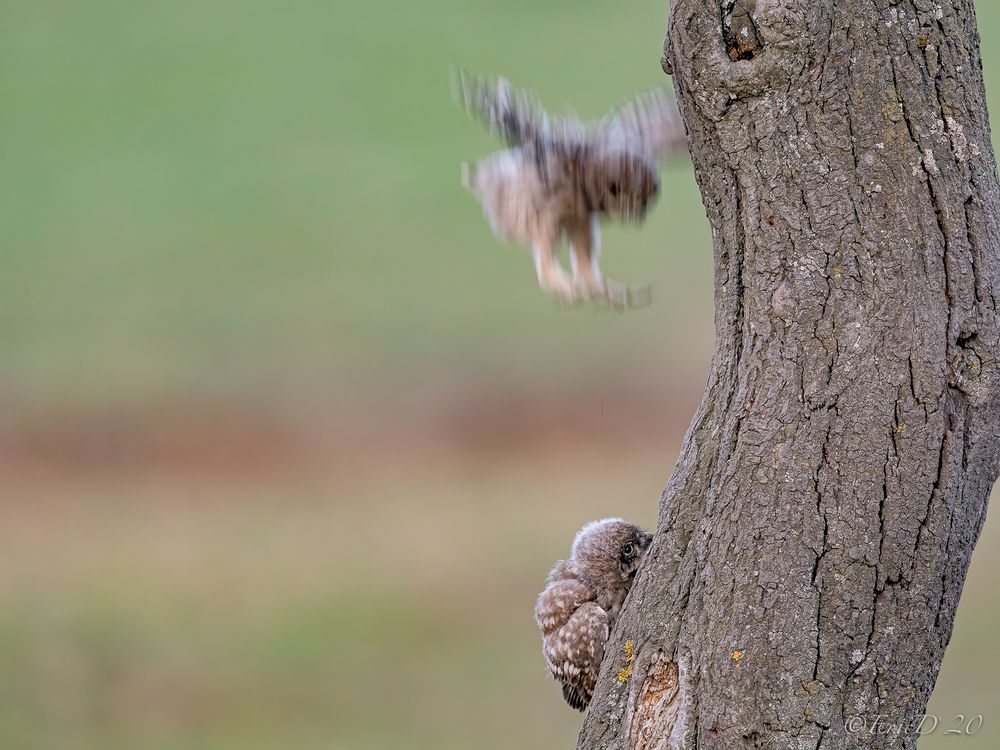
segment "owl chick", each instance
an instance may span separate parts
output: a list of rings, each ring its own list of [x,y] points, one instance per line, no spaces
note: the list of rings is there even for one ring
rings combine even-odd
[[[543,652],[551,675],[561,683],[564,699],[575,709],[583,711],[592,697],[607,639],[641,562],[653,537],[635,525],[614,518],[589,523],[578,532],[572,546],[570,559],[557,562],[548,576],[547,584],[537,600],[534,616],[543,635]]]
[[[507,80],[456,74],[454,82],[455,98],[472,114],[484,121],[493,134],[505,140],[510,147],[471,166],[463,164],[463,183],[480,200],[495,236],[531,247],[540,287],[568,303],[591,299],[622,306],[638,302],[623,285],[601,275],[599,220],[609,218],[641,223],[660,188],[656,160],[687,146],[684,126],[675,104],[659,89],[640,96],[598,122],[589,125],[572,118],[549,117],[530,94],[512,90]],[[572,276],[568,275],[556,257],[563,234],[569,239]]]

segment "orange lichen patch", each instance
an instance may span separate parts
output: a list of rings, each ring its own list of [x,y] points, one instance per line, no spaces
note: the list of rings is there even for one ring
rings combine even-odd
[[[731,658],[735,662],[737,662],[743,658],[744,652],[740,650],[736,650],[732,652]]]
[[[629,641],[625,644],[624,649],[626,658],[625,660],[626,666],[618,672],[618,678],[619,683],[623,683],[629,679],[633,674],[633,669],[632,665],[635,660],[635,642]]]
[[[811,694],[815,694],[819,692],[823,687],[823,683],[817,680],[812,680],[803,684],[803,688],[807,693]]]

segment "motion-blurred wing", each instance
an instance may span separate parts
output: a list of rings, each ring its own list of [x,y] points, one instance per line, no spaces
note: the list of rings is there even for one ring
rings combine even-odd
[[[601,120],[596,137],[607,145],[620,145],[632,148],[640,147],[659,160],[677,151],[686,150],[687,144],[684,123],[673,99],[663,89],[657,89],[639,95]]]
[[[452,81],[453,95],[457,103],[465,108],[468,113],[483,122],[494,136],[500,137],[512,146],[519,146],[530,142],[563,140],[572,135],[583,137],[583,126],[568,119],[548,116],[535,96],[526,91],[514,89],[503,77],[477,76],[461,70],[453,70]]]

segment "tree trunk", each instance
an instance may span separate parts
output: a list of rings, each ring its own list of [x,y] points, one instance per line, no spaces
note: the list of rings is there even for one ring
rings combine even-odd
[[[656,539],[612,635],[578,748],[913,748],[952,628],[965,575],[1000,465],[1000,380],[997,312],[1000,293],[1000,193],[989,129],[972,0],[755,0],[675,0],[663,66],[672,69],[697,177],[714,235],[716,347],[706,391],[661,502]]]

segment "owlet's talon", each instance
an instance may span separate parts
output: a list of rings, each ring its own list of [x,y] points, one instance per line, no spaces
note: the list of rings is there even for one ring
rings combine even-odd
[[[651,303],[651,286],[630,287],[612,279],[607,279],[606,289],[608,303],[617,309],[621,310],[646,306]]]

